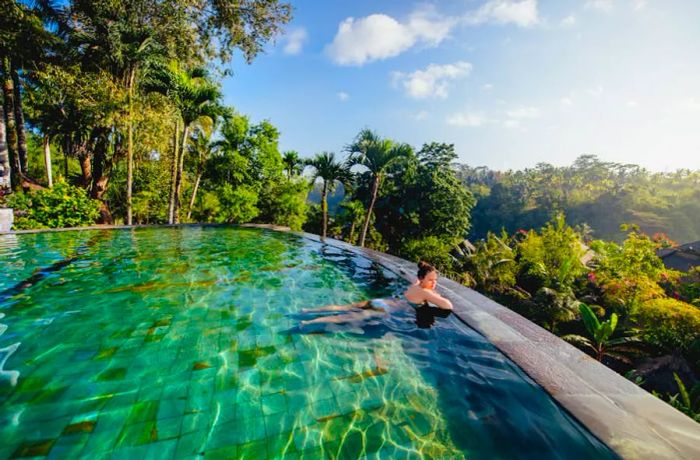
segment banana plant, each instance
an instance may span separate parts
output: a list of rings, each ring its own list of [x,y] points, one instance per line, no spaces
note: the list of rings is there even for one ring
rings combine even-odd
[[[674,371],[673,375],[679,389],[679,393],[668,397],[668,401],[673,407],[689,416],[696,421],[700,423],[700,383],[696,383],[693,388],[689,391],[680,377]]]
[[[618,317],[614,312],[609,319],[605,321],[600,321],[590,307],[584,304],[580,304],[579,311],[589,337],[573,334],[563,336],[562,339],[592,353],[595,359],[602,362],[605,357],[628,364],[633,364],[628,355],[639,351],[630,345],[640,342],[639,338],[635,336],[625,336],[612,339],[618,323]]]

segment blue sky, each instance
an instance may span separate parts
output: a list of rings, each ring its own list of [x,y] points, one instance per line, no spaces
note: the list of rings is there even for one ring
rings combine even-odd
[[[366,126],[385,136],[419,147],[425,142],[453,142],[462,162],[499,169],[518,169],[546,162],[564,166],[582,154],[595,154],[607,161],[638,164],[657,171],[700,167],[700,0],[470,0],[415,2],[403,0],[329,1],[294,0],[294,18],[280,38],[249,66],[237,58],[232,65],[234,75],[224,81],[225,101],[256,122],[267,118],[281,131],[280,148],[310,156],[323,150],[339,152]]]

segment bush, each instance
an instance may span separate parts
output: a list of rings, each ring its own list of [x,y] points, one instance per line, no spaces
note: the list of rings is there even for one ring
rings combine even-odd
[[[404,258],[416,262],[423,260],[430,263],[442,272],[448,274],[452,272],[452,258],[450,255],[451,246],[433,235],[423,238],[410,240],[402,246],[400,255]]]
[[[644,328],[644,338],[651,343],[672,350],[678,350],[684,353],[688,351],[693,341],[700,337],[700,309],[689,304],[670,298],[661,298],[647,301],[639,308],[636,318],[640,326]]]
[[[9,196],[7,200],[7,206],[15,209],[20,214],[15,220],[13,228],[17,230],[30,229],[71,227],[91,225],[95,223],[100,213],[100,201],[89,198],[84,189],[72,186],[63,181],[58,181],[53,188],[33,191],[29,193],[19,193]]]

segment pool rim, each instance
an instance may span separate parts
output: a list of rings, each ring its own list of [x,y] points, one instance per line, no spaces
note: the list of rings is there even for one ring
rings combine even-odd
[[[548,331],[538,326],[520,315],[467,287],[441,276],[438,290],[453,302],[455,316],[482,335],[501,352],[510,359],[592,434],[623,459],[689,459],[700,458],[700,425],[685,415]],[[395,256],[309,233],[292,231],[287,227],[265,224],[206,224],[145,225],[107,225],[54,229],[44,229],[0,232],[0,236],[7,235],[70,231],[146,229],[150,228],[209,227],[255,228],[288,233],[355,253],[371,260],[411,282],[415,281],[416,264]]]

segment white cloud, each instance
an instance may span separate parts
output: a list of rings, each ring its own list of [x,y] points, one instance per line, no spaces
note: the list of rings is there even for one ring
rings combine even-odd
[[[331,57],[335,63],[342,65],[362,65],[368,62],[384,59],[398,55],[416,45],[435,46],[442,42],[448,35],[455,23],[454,19],[440,17],[431,10],[423,9],[413,13],[404,24],[385,14],[375,14],[362,18],[357,19],[350,17],[341,22],[332,43],[326,47],[326,51]]]
[[[521,27],[528,27],[537,24],[539,20],[537,6],[537,0],[523,0],[519,1],[511,0],[489,0],[477,10],[469,14],[465,17],[465,21],[469,24],[498,23],[501,24],[515,24]]]
[[[564,107],[569,107],[573,105],[573,100],[572,98],[567,96],[568,97],[562,97],[560,100],[560,104]]]
[[[640,11],[645,9],[647,5],[647,0],[632,0],[632,5],[635,11]]]
[[[608,12],[612,11],[613,5],[613,0],[588,0],[584,6],[588,9],[594,9],[599,11]]]
[[[469,112],[459,112],[451,115],[447,117],[446,121],[448,125],[463,127],[478,127],[483,125],[487,121],[483,114],[479,113]]]
[[[286,43],[283,49],[284,53],[288,55],[294,55],[299,54],[302,50],[303,46],[307,39],[307,33],[306,28],[300,27],[290,31],[285,37]]]
[[[349,95],[348,93],[341,91],[337,93],[337,95],[338,99],[343,102],[348,100],[350,96]]]
[[[416,99],[423,99],[433,97],[446,98],[448,94],[448,82],[454,80],[468,76],[472,69],[472,65],[464,61],[460,61],[455,63],[442,65],[430,64],[423,70],[417,70],[411,73],[395,72],[393,73],[394,82],[400,84],[404,89],[407,95]]]
[[[486,92],[490,92],[493,88],[493,85],[489,83],[482,85],[482,90]]]
[[[561,20],[560,25],[562,27],[566,28],[573,27],[576,23],[576,17],[573,15],[569,15]]]
[[[540,114],[540,110],[535,107],[520,107],[512,109],[506,111],[506,116],[510,119],[518,120],[525,119],[534,119],[539,118]]]

